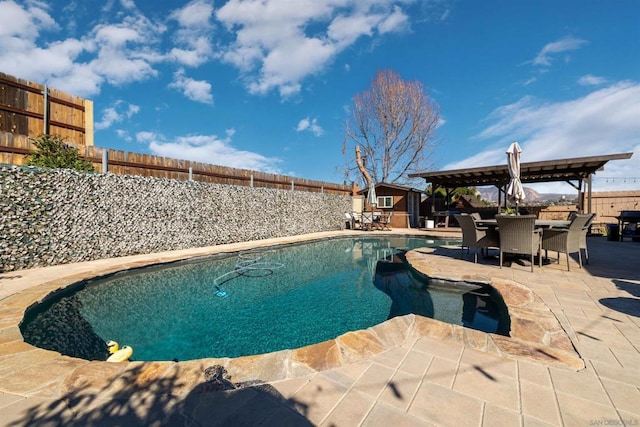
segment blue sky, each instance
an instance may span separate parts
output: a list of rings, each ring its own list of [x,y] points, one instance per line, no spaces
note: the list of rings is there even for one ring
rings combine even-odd
[[[407,80],[420,80],[440,106],[442,122],[437,131],[437,146],[431,157],[435,170],[505,164],[507,147],[514,139],[523,147],[522,162],[625,152],[635,152],[631,160],[610,162],[594,179],[594,191],[640,189],[640,0],[595,1],[543,0],[530,1],[358,0],[236,0],[222,1],[94,0],[0,0],[0,71],[47,85],[95,101],[95,146],[155,154],[333,182],[342,182],[344,123],[354,95],[367,89],[378,70],[391,69]],[[575,192],[567,183],[533,187],[541,191]]]

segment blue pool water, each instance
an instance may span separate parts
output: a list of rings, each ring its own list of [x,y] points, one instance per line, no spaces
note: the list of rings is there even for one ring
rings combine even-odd
[[[436,283],[426,284],[407,270],[402,258],[403,250],[446,243],[423,237],[377,237],[333,239],[246,253],[143,269],[95,281],[30,313],[21,327],[26,341],[77,357],[96,359],[104,358],[104,341],[111,340],[134,347],[134,360],[186,360],[210,357],[235,357],[300,347],[334,338],[346,332],[370,327],[394,316],[413,312],[492,332],[508,333],[508,317],[503,303],[487,289],[461,284],[455,287]]]

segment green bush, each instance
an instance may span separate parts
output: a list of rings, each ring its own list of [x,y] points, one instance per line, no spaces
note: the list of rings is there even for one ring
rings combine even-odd
[[[505,215],[517,215],[518,212],[516,208],[514,207],[507,207],[503,209],[502,209],[501,213]]]
[[[67,145],[62,137],[55,135],[45,135],[34,138],[30,138],[33,144],[38,150],[30,155],[27,161],[27,165],[34,166],[53,168],[75,169],[81,171],[95,171],[91,163],[81,158],[79,151],[75,148]]]

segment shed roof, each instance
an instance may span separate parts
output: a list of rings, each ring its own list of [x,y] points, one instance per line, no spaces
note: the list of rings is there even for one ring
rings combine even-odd
[[[402,191],[423,193],[426,191],[418,189],[410,187],[402,186],[403,185],[394,184],[383,182],[382,182],[375,185],[376,190],[382,187],[390,188]],[[366,187],[357,192],[359,193],[357,194],[364,194],[368,193],[368,187]]]
[[[602,169],[608,161],[615,160],[630,159],[633,153],[620,153],[614,154],[524,163],[521,163],[521,182],[526,183],[581,180],[586,178],[591,174]],[[410,174],[409,178],[422,178],[435,185],[447,188],[494,185],[498,187],[506,185],[510,180],[507,164],[491,166]]]
[[[478,208],[486,206],[475,196],[469,195],[459,195],[455,201],[456,204],[465,204],[470,207],[474,207]]]

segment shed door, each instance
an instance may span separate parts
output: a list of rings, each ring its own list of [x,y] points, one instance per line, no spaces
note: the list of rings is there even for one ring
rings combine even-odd
[[[419,226],[419,193],[409,192],[408,195],[408,211],[409,219],[411,227],[415,228]]]

